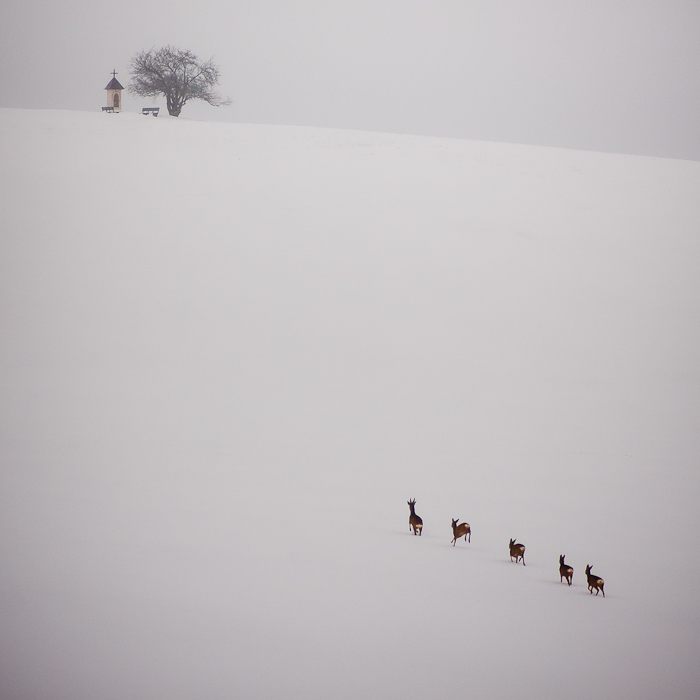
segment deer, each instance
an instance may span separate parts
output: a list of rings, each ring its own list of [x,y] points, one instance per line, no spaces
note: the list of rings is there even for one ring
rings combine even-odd
[[[574,569],[570,566],[565,563],[565,555],[560,555],[559,560],[560,582],[566,579],[569,586],[571,586],[572,582]]]
[[[460,537],[464,536],[465,540],[471,541],[471,529],[469,524],[465,522],[458,525],[458,520],[452,519],[452,527],[454,536],[452,542],[455,547],[456,542]]]
[[[588,589],[592,595],[594,588],[596,591],[596,595],[598,595],[598,592],[602,592],[605,599],[604,586],[604,580],[601,578],[592,574],[591,571],[592,566],[587,565],[585,572],[587,577]]]
[[[415,512],[415,507],[416,499],[407,501],[410,509],[409,526],[409,533],[412,529],[414,535],[422,535],[423,522],[421,518]]]
[[[524,557],[525,547],[523,544],[517,543],[514,539],[510,539],[509,545],[511,561],[514,559],[517,564],[519,560],[521,561],[525,567]]]

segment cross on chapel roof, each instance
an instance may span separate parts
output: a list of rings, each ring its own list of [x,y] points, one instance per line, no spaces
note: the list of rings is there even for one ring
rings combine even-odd
[[[123,87],[116,78],[117,73],[115,69],[112,72],[113,77],[112,79],[105,88],[105,90],[123,90]]]

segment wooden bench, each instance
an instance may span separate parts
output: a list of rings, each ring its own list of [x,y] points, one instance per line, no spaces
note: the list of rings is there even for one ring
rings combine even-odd
[[[110,106],[106,106],[101,108],[103,112],[111,113],[115,113],[114,107]]]
[[[145,107],[143,108],[142,109],[142,114],[146,115],[151,114],[155,117],[157,117],[159,112],[159,107]]]

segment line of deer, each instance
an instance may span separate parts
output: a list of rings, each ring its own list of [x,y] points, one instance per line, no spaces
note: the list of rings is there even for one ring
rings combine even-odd
[[[454,547],[458,539],[464,537],[465,541],[471,542],[471,528],[468,522],[459,523],[459,519],[452,519],[452,526],[453,536],[452,543]],[[416,500],[412,499],[407,502],[410,508],[409,525],[409,531],[416,535],[422,535],[423,523],[422,519],[416,514],[415,509]],[[588,588],[592,595],[594,588],[597,596],[600,591],[605,599],[603,579],[591,573],[591,566],[587,564],[586,573]],[[524,545],[511,538],[509,542],[509,548],[511,561],[520,562],[525,566],[524,555],[526,549]],[[568,585],[572,586],[574,569],[565,562],[565,555],[559,555],[559,564],[560,582],[566,581]]]

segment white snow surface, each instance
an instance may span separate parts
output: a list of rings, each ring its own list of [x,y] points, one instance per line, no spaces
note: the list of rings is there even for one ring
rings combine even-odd
[[[139,115],[4,109],[0,111],[0,381],[0,697],[4,700],[158,700],[420,698],[657,700],[700,698],[700,558],[695,542],[700,531],[700,163],[514,145],[334,130],[201,122]],[[451,517],[470,522],[473,541],[452,546]],[[585,565],[605,579],[605,597],[588,594]],[[409,497],[425,523],[421,538],[408,534]],[[510,537],[526,544],[525,568],[508,559]],[[559,582],[558,555],[575,568],[573,587]]]

